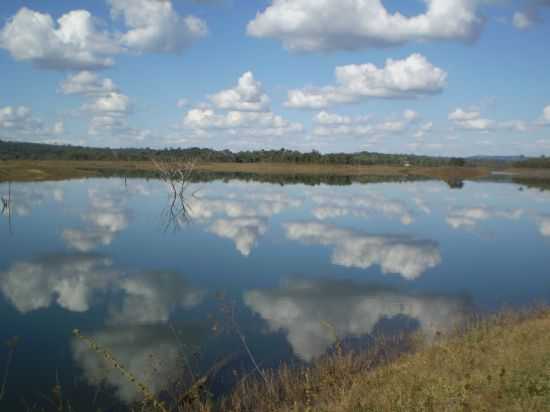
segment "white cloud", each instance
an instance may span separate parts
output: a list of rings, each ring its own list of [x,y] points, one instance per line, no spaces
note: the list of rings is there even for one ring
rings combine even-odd
[[[430,121],[423,124],[418,128],[414,135],[415,138],[420,139],[422,138],[433,129],[433,122]]]
[[[52,129],[52,132],[55,134],[63,134],[65,130],[64,123],[63,121],[59,121],[55,123]]]
[[[129,97],[121,93],[115,92],[111,92],[103,96],[99,97],[91,103],[84,106],[85,109],[95,113],[121,114],[125,114],[129,112],[130,108],[130,102]]]
[[[474,108],[469,110],[467,109],[458,108],[448,114],[448,119],[452,121],[455,126],[461,129],[465,130],[485,132],[499,130],[510,130],[518,132],[525,132],[530,130],[531,125],[526,122],[521,120],[497,121],[483,117],[479,111]]]
[[[538,123],[542,125],[550,125],[550,105],[549,105],[545,107],[544,106],[543,112]]]
[[[29,140],[38,141],[49,141],[64,133],[64,125],[62,121],[59,121],[50,126],[45,125],[43,121],[33,116],[32,111],[28,106],[6,106],[0,108],[0,138],[25,141]]]
[[[429,240],[423,240],[405,236],[393,236],[371,235],[347,229],[341,229],[335,226],[316,222],[305,222],[303,223],[288,223],[284,225],[287,238],[305,243],[333,246],[334,250],[331,257],[331,262],[336,265],[366,269],[374,265],[379,265],[383,273],[396,273],[409,280],[417,278],[425,271],[436,266],[441,262],[441,258],[437,243]]]
[[[95,70],[109,67],[114,64],[113,56],[125,51],[134,52],[180,53],[195,41],[207,34],[207,27],[205,22],[194,16],[180,16],[174,9],[171,0],[109,0],[112,18],[122,15],[128,31],[122,34],[108,31],[101,31],[98,27],[97,20],[88,10],[73,10],[63,15],[56,21],[48,14],[42,13],[23,7],[7,22],[0,32],[0,47],[5,48],[17,61],[29,61],[41,68],[60,70]]]
[[[369,116],[364,116],[350,117],[324,111],[319,112],[314,119],[316,124],[313,129],[312,134],[321,137],[344,136],[381,138],[388,134],[392,134],[404,132],[413,123],[417,120],[418,114],[411,110],[406,110],[403,114],[403,119],[392,119],[376,122]]]
[[[337,339],[344,339],[349,336],[358,337],[372,333],[380,321],[398,316],[406,316],[418,321],[420,330],[431,338],[438,332],[450,331],[464,320],[465,304],[459,300],[432,296],[417,296],[348,281],[328,281],[292,279],[277,290],[254,290],[244,293],[244,303],[266,321],[271,331],[284,331],[295,354],[305,361],[309,361],[324,354]]]
[[[111,6],[112,17],[123,16],[125,24],[130,30],[122,35],[120,39],[121,44],[131,50],[139,52],[172,53],[180,53],[198,39],[205,36],[208,32],[206,22],[194,16],[181,16],[175,11],[171,0],[107,0]]]
[[[128,125],[127,117],[131,110],[131,103],[129,97],[119,92],[110,92],[95,98],[90,102],[83,105],[82,109],[92,115],[88,130],[89,135],[103,135],[106,133],[124,135],[131,129]]]
[[[69,75],[61,84],[60,89],[63,94],[70,95],[74,94],[90,96],[99,95],[107,95],[110,93],[114,93],[118,92],[118,89],[112,80],[108,78],[101,78],[95,73],[88,71],[82,71],[75,74]]]
[[[223,109],[241,111],[269,111],[269,97],[263,91],[261,83],[255,80],[252,72],[248,71],[239,78],[238,83],[234,88],[223,90],[211,96],[210,99],[218,108]]]
[[[466,111],[461,108],[456,108],[453,112],[449,113],[448,118],[449,120],[453,121],[456,126],[463,129],[476,130],[488,130],[494,128],[496,125],[494,121],[481,117],[481,113],[478,111]]]
[[[299,123],[290,122],[282,117],[271,112],[258,112],[230,111],[226,113],[218,113],[211,109],[195,108],[188,111],[185,115],[183,121],[183,126],[196,131],[202,131],[210,129],[224,130],[230,135],[244,134],[255,137],[266,136],[282,136],[303,131],[303,125]]]
[[[51,69],[67,69],[80,70],[85,69],[92,70],[111,66],[113,62],[111,56],[120,52],[120,48],[112,36],[107,33],[99,31],[91,14],[85,10],[75,10],[63,15],[55,23],[50,15],[37,12],[24,7],[19,10],[6,24],[0,32],[0,47],[5,48],[17,61],[29,61],[39,67]]]
[[[386,9],[381,0],[326,0],[322,1],[300,0],[273,0],[271,5],[249,22],[246,32],[252,36],[262,38],[274,38],[282,41],[287,49],[299,51],[337,50],[361,49],[401,45],[410,41],[439,40],[457,40],[469,42],[476,38],[483,26],[484,20],[478,13],[477,7],[479,2],[474,0],[430,0],[426,2],[427,9],[424,13],[411,17],[407,17],[398,12],[392,14]]]
[[[246,72],[240,78],[237,85],[231,89],[223,90],[208,97],[216,107],[212,108],[209,104],[198,105],[184,113],[182,124],[183,128],[189,130],[195,137],[202,138],[222,137],[233,136],[237,139],[267,137],[284,137],[302,132],[304,128],[301,123],[291,122],[269,110],[269,98],[263,91],[260,83],[255,80],[251,72]]]
[[[419,54],[413,54],[402,60],[387,59],[383,68],[379,68],[373,64],[351,65],[336,67],[335,74],[337,85],[318,88],[310,88],[290,90],[285,105],[290,108],[309,109],[316,109],[325,108],[335,104],[352,103],[368,98],[416,98],[422,96],[441,92],[447,83],[447,72],[433,65],[423,56]]]
[[[407,121],[412,122],[416,121],[417,120],[419,116],[417,112],[413,110],[409,109],[406,109],[403,114],[403,116]]]

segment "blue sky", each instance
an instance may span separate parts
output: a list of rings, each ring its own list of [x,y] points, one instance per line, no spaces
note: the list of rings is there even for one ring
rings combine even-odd
[[[234,0],[9,0],[0,4],[0,139],[123,147],[127,146],[174,147],[200,146],[235,150],[285,147],[306,151],[368,151],[453,155],[494,154],[550,155],[550,1],[446,0],[317,0],[238,1]]]

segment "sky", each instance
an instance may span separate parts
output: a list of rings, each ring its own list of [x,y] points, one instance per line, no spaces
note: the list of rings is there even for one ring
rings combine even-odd
[[[366,151],[458,156],[481,155],[550,155],[550,0],[5,0],[0,2],[0,139],[108,147],[209,147],[217,149],[245,150],[289,148],[302,151],[341,152]]]

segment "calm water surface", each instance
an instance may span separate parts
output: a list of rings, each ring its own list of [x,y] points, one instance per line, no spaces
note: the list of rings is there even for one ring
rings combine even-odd
[[[199,371],[225,356],[232,355],[214,385],[221,391],[230,383],[233,370],[244,372],[252,367],[234,328],[236,324],[261,366],[275,366],[282,361],[307,362],[327,352],[338,338],[359,343],[376,333],[420,328],[428,335],[451,328],[469,313],[550,301],[550,193],[510,183],[468,182],[459,190],[438,181],[339,185],[280,185],[234,180],[192,184],[187,190],[188,220],[170,218],[168,193],[163,183],[153,180],[93,179],[56,183],[15,183],[11,185],[11,211],[4,210],[0,223],[0,341],[19,335],[20,339],[9,372],[6,398],[1,402],[11,410],[25,410],[24,406],[50,397],[53,384],[60,382],[66,395],[86,406],[102,402],[114,411],[140,398],[137,389],[70,332],[76,328],[110,351],[131,372],[156,392],[168,386],[183,372],[182,354]],[[0,353],[2,371],[9,348],[2,346]],[[8,184],[0,184],[0,196],[8,196]]]

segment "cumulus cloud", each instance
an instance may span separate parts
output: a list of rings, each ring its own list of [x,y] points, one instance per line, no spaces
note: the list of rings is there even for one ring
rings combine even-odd
[[[224,90],[209,96],[216,109],[207,104],[199,105],[187,111],[183,118],[182,127],[189,130],[198,137],[212,136],[213,132],[219,134],[223,132],[225,136],[266,137],[281,137],[298,133],[303,131],[303,124],[295,122],[291,122],[269,110],[269,97],[264,93],[260,83],[255,80],[251,72],[246,72],[241,77],[234,88]]]
[[[108,78],[101,78],[96,73],[89,71],[81,71],[77,73],[70,75],[61,83],[60,90],[63,94],[70,95],[83,95],[87,96],[102,95],[106,95],[117,92],[118,89],[112,80]]]
[[[112,263],[110,259],[98,256],[78,255],[63,255],[61,256],[52,256],[28,262],[16,262],[5,272],[0,272],[1,290],[4,295],[20,312],[25,313],[35,310],[49,307],[54,302],[65,309],[77,312],[83,312],[89,309],[94,294],[106,290],[118,275],[111,269]]]
[[[0,138],[4,138],[12,140],[30,140],[51,141],[57,136],[64,133],[64,125],[62,121],[57,121],[51,126],[46,125],[43,121],[33,116],[32,110],[26,106],[6,106],[0,108]]]
[[[450,331],[463,321],[466,307],[462,301],[448,298],[407,294],[393,290],[347,281],[313,280],[291,279],[280,288],[273,290],[254,290],[244,293],[244,302],[252,310],[260,315],[268,324],[271,331],[284,331],[295,354],[306,362],[324,354],[337,339],[344,339],[349,336],[358,337],[372,333],[381,320],[401,316],[406,316],[417,321],[421,331],[429,336],[434,336],[436,332]]]
[[[367,98],[416,98],[422,96],[439,93],[444,89],[447,83],[447,73],[431,63],[423,56],[419,54],[413,54],[402,60],[387,59],[384,67],[380,68],[370,63],[359,65],[354,64],[336,67],[335,71],[336,85],[317,88],[310,88],[290,90],[285,105],[290,108],[307,109],[321,109],[337,104],[354,103]]]
[[[343,50],[396,46],[412,41],[439,40],[456,40],[470,42],[476,39],[484,24],[484,19],[478,12],[478,0],[430,0],[426,2],[426,12],[408,18],[400,12],[391,13],[386,9],[381,0],[329,0],[321,1],[299,0],[273,0],[271,4],[248,23],[247,32],[250,36],[261,38],[274,38],[282,41],[287,49],[297,51]]]
[[[492,128],[495,126],[495,122],[491,120],[482,117],[480,111],[467,111],[461,108],[456,108],[453,112],[449,113],[448,118],[449,120],[453,121],[455,125],[463,129],[478,130],[487,130]]]
[[[92,70],[113,66],[113,60],[111,56],[120,52],[120,48],[111,34],[99,30],[92,15],[87,10],[75,10],[63,15],[55,23],[51,16],[22,7],[6,24],[0,32],[0,47],[5,48],[17,61],[29,61],[41,68],[55,69]]]
[[[97,19],[87,10],[74,10],[62,15],[56,22],[51,15],[39,12],[23,7],[7,22],[0,32],[0,47],[5,48],[17,61],[29,61],[38,67],[57,70],[94,70],[107,68],[114,64],[113,56],[125,51],[134,52],[180,53],[196,40],[207,34],[207,27],[205,22],[193,15],[181,16],[174,10],[171,0],[109,0],[112,18],[122,16],[128,31],[121,34],[98,29]]]
[[[211,96],[210,99],[218,108],[239,111],[265,111],[269,110],[269,98],[263,91],[261,83],[255,80],[252,72],[248,71],[239,78],[238,83],[234,88],[223,90]]]
[[[416,279],[427,270],[436,266],[442,261],[437,242],[429,240],[417,239],[409,236],[373,235],[348,229],[342,229],[332,225],[315,222],[297,222],[284,224],[287,239],[299,241],[306,244],[315,244],[335,247],[331,257],[331,262],[336,265],[366,269],[374,265],[380,266],[382,273],[396,273],[409,280]]]
[[[540,126],[541,125],[550,125],[550,105],[544,107],[543,112],[538,122]],[[1,116],[0,118],[1,120]],[[1,121],[0,123],[1,125]]]
[[[198,39],[205,36],[208,32],[206,22],[192,15],[180,16],[174,9],[172,1],[168,0],[108,0],[111,7],[111,13],[113,17],[122,16],[126,25],[130,30],[122,35],[120,39],[121,44],[131,50],[139,52],[172,53],[180,53]]]
[[[252,249],[260,236],[264,235],[267,230],[267,223],[265,219],[249,217],[250,218],[222,219],[217,220],[210,226],[209,231],[223,238],[231,239],[235,244],[236,249],[244,256],[249,256]]]
[[[291,122],[282,117],[271,112],[258,112],[230,111],[226,113],[219,113],[211,109],[205,108],[195,108],[188,111],[185,115],[183,121],[183,126],[196,131],[214,130],[224,130],[228,133],[234,135],[241,133],[252,136],[260,136],[265,135],[276,136],[280,136],[303,131],[303,124]]]
[[[469,109],[458,108],[448,114],[448,118],[456,127],[464,130],[485,132],[497,130],[511,130],[519,132],[524,132],[529,130],[530,126],[527,122],[519,120],[503,121],[497,121],[483,117],[478,109]]]
[[[365,137],[379,138],[389,134],[394,134],[403,132],[413,125],[418,118],[418,114],[411,110],[406,110],[401,119],[391,119],[383,121],[375,121],[369,116],[358,116],[354,117],[348,116],[344,116],[334,113],[330,113],[326,111],[321,111],[314,117],[315,125],[312,131],[313,135],[321,137],[342,136]]]

